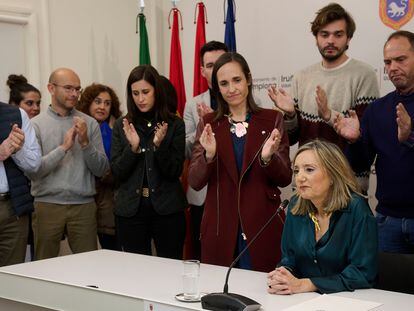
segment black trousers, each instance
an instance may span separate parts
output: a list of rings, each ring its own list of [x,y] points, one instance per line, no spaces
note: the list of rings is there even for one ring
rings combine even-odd
[[[154,240],[157,256],[175,259],[182,259],[183,253],[183,248],[186,228],[184,212],[181,212],[169,215],[160,215],[156,213],[151,203],[151,199],[142,197],[140,207],[138,213],[134,216],[129,218],[125,217],[117,216],[115,218],[116,229],[120,245],[124,251],[141,254],[151,255],[151,239]]]
[[[118,242],[116,235],[105,234],[103,233],[98,233],[98,237],[100,245],[101,245],[102,249],[107,249],[111,250],[120,251],[121,249]]]
[[[192,258],[200,260],[201,258],[201,253],[200,232],[200,227],[204,209],[204,205],[199,206],[195,205],[190,205],[191,225],[192,233],[192,237],[191,235],[193,250],[193,254]]]

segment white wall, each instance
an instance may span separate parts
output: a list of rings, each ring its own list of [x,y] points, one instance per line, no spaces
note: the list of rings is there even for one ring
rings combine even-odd
[[[42,91],[43,98],[42,105],[43,110],[50,102],[46,86],[50,74],[53,69],[64,66],[71,68],[79,74],[82,86],[86,86],[93,82],[98,82],[110,85],[116,90],[122,102],[124,102],[125,87],[127,77],[132,68],[138,65],[139,59],[138,48],[139,44],[138,35],[135,31],[135,19],[138,12],[137,0],[0,0],[0,15],[6,10],[29,12],[36,28],[23,26],[27,43],[25,51],[15,51],[16,55],[23,53],[29,58],[38,57],[31,61],[39,66],[34,68],[27,64],[9,69],[16,70],[27,76],[28,80]],[[155,1],[147,1],[147,7],[144,12],[148,17],[148,26],[151,48],[154,52],[153,63],[157,65],[157,54],[162,53],[155,48],[156,40],[152,40],[158,25],[152,16],[156,16]],[[17,73],[16,72],[0,72],[0,83],[4,84],[9,73]],[[8,48],[8,42],[2,42],[2,49]],[[0,28],[6,30],[9,25],[2,26],[0,22]],[[2,57],[2,61],[7,64],[7,60]],[[7,88],[1,84],[0,88]],[[14,36],[13,40],[19,39]]]
[[[28,21],[25,25],[25,43],[28,48],[25,52],[25,72],[30,82],[39,87],[43,93],[43,109],[48,105],[49,101],[46,85],[49,74],[55,68],[63,66],[72,68],[79,74],[83,87],[95,81],[110,85],[115,89],[123,103],[125,102],[125,87],[127,77],[132,68],[138,64],[138,36],[135,32],[135,20],[138,10],[138,0],[0,0],[0,15],[10,7],[17,8],[17,16],[25,16]],[[249,63],[257,86],[273,82],[282,84],[282,77],[291,77],[297,70],[321,60],[310,32],[310,23],[313,19],[317,10],[333,0],[254,0],[236,0],[237,7],[236,18],[236,32],[238,51],[245,56]],[[393,87],[383,74],[382,49],[385,39],[393,30],[384,25],[379,18],[379,0],[336,0],[354,15],[357,26],[356,33],[350,44],[349,55],[371,64],[377,71],[382,94],[389,92]],[[146,0],[146,13],[152,63],[161,73],[168,76],[169,68],[170,34],[167,19],[172,6],[170,0]],[[182,0],[177,3],[182,14],[184,30],[180,33],[183,58],[187,98],[192,95],[195,26],[194,22],[194,8],[198,1]],[[205,0],[208,20],[206,27],[207,40],[224,40],[224,25],[223,0]],[[257,93],[265,105],[271,106],[264,88]],[[414,31],[414,21],[410,22],[402,28]],[[8,48],[8,42],[2,42],[2,49]],[[0,76],[0,82],[5,81],[4,76]],[[290,87],[289,81],[283,86]],[[2,58],[3,63],[8,61]]]
[[[32,37],[33,42],[37,44],[39,69],[26,68],[30,80],[44,92],[47,79],[52,69],[62,66],[73,68],[80,76],[84,87],[94,81],[108,84],[114,87],[123,100],[126,79],[131,69],[138,64],[138,36],[135,32],[135,20],[138,10],[138,0],[0,0],[0,12],[2,7],[19,7],[32,12],[37,32]],[[280,83],[282,75],[288,77],[301,68],[320,60],[309,25],[316,11],[332,0],[299,0],[294,2],[289,0],[260,0],[254,1],[236,0],[237,8],[236,19],[236,30],[238,51],[246,57],[256,80],[274,79]],[[378,11],[379,1],[336,0],[354,15],[357,25],[357,31],[350,45],[349,55],[367,62],[378,70],[378,76],[381,80],[382,94],[393,88],[382,76],[382,47],[386,37],[392,30],[380,22]],[[152,62],[162,74],[168,75],[169,69],[170,34],[167,19],[172,6],[170,0],[146,0],[146,12]],[[180,33],[181,39],[187,94],[191,97],[192,91],[195,26],[194,22],[194,9],[197,1],[181,0],[178,5],[183,17],[184,30]],[[209,22],[206,26],[207,40],[224,40],[224,27],[223,0],[205,0]],[[264,90],[258,94],[266,104],[270,105]],[[414,24],[412,20],[403,28],[414,31]],[[45,106],[48,101],[47,92],[44,96]],[[8,45],[2,43],[3,49]]]
[[[8,89],[5,85],[8,74],[13,73],[24,74],[32,84],[39,88],[41,91],[45,91],[45,77],[50,70],[49,37],[48,19],[47,12],[47,0],[0,0],[0,28],[4,35],[2,39],[1,55],[2,69],[0,73],[0,87],[5,93],[1,94],[7,96]]]
[[[132,68],[139,63],[138,44],[138,36],[135,32],[135,19],[137,12],[137,2],[132,0],[87,0],[61,0],[57,1],[49,1],[49,15],[51,30],[51,60],[52,68],[68,67],[73,69],[80,75],[82,86],[86,86],[93,82],[103,83],[112,86],[117,92],[122,102],[124,102],[126,79]],[[151,14],[149,9],[146,13]]]
[[[276,80],[280,85],[282,76],[289,77],[298,70],[321,60],[313,36],[310,32],[310,22],[314,19],[316,11],[333,0],[258,0],[254,1],[236,0],[237,9],[236,16],[236,32],[238,52],[245,56],[251,68],[253,76],[256,80]],[[379,16],[379,1],[375,0],[362,1],[358,0],[335,0],[353,15],[357,26],[357,30],[350,44],[349,55],[368,63],[377,70],[382,94],[387,93],[394,88],[383,75],[382,48],[386,38],[393,30],[382,23]],[[190,97],[192,92],[195,27],[193,23],[194,9],[197,1],[182,0],[178,2],[178,7],[181,11],[183,18],[184,29],[181,33],[184,67],[184,74],[186,82],[187,93]],[[224,29],[223,0],[205,0],[209,22],[206,26],[206,32],[207,40],[224,40]],[[165,24],[171,1],[165,0],[163,4]],[[271,107],[265,91],[263,90],[258,93],[264,103]],[[166,53],[162,69],[168,72],[168,57],[169,49],[165,49]],[[414,21],[412,20],[402,28],[414,32]],[[169,33],[163,38],[169,42]]]

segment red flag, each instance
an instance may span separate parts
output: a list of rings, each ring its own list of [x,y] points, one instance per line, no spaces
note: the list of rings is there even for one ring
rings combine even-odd
[[[200,48],[206,43],[205,26],[206,21],[205,20],[205,7],[203,2],[199,2],[197,5],[198,9],[198,15],[196,29],[195,45],[194,68],[193,96],[196,96],[204,92],[208,89],[208,85],[206,80],[201,74]]]
[[[174,86],[176,90],[177,94],[178,103],[177,110],[180,116],[183,116],[183,113],[186,100],[184,80],[183,73],[181,48],[179,36],[179,25],[178,16],[180,12],[176,7],[171,10],[173,13],[173,22],[171,38],[170,64],[170,70],[169,77],[171,82]]]

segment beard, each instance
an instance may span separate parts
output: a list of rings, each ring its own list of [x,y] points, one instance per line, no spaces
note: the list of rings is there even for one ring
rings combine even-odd
[[[407,89],[409,89],[410,83],[409,85],[408,80],[406,77],[399,75],[401,76],[396,77],[394,76],[389,78],[395,87],[400,93],[405,94]]]
[[[342,56],[348,48],[348,45],[346,45],[346,46],[342,48],[338,48],[334,46],[328,46],[324,48],[318,46],[319,51],[324,60],[328,62],[332,62],[336,60]],[[333,49],[337,50],[335,54],[331,54],[327,51]]]

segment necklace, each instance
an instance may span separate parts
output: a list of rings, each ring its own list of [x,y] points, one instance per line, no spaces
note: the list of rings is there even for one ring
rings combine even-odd
[[[310,212],[308,213],[310,218],[314,224],[315,226],[315,231],[317,231],[317,232],[321,230],[321,229],[318,218],[316,216],[313,212]],[[323,213],[327,216],[329,216],[329,213]]]
[[[235,121],[231,118],[232,116],[232,114],[227,115],[228,120],[230,124],[230,132],[234,134],[239,138],[242,137],[247,134],[247,131],[249,124],[248,122],[250,118],[250,113],[248,113],[245,121]]]
[[[144,118],[142,119],[147,122],[147,126],[149,129],[152,125],[152,120],[148,120]]]
[[[314,223],[315,227],[315,231],[319,231],[321,230],[318,219],[317,218],[313,212],[309,212],[309,216],[313,223]]]

